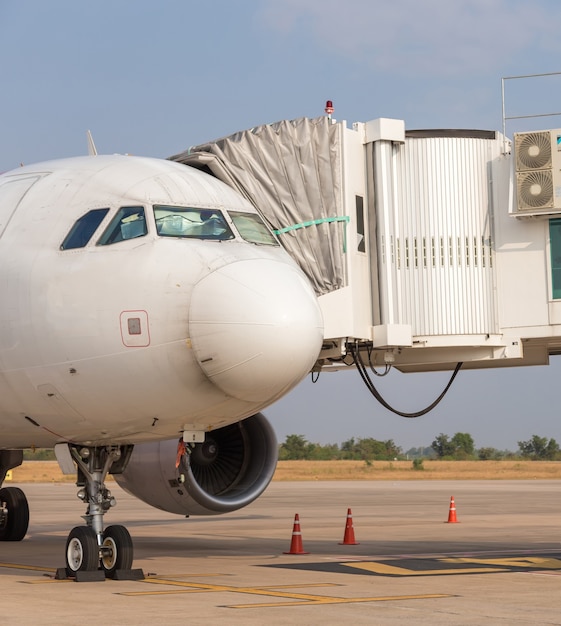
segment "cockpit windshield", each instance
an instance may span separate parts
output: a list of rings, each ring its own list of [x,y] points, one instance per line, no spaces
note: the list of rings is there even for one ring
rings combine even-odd
[[[84,248],[88,243],[108,212],[110,208],[104,208],[100,209],[94,209],[83,215],[75,222],[60,247],[61,250]]]
[[[173,237],[218,240],[228,240],[234,238],[234,234],[219,210],[155,205],[154,214],[158,235],[165,237]]]
[[[258,214],[233,211],[227,211],[242,238],[251,243],[276,246],[280,245],[273,235],[268,229]]]
[[[101,236],[97,244],[101,246],[108,245],[131,239],[146,236],[147,230],[144,207],[140,206],[132,206],[130,207],[121,207]]]

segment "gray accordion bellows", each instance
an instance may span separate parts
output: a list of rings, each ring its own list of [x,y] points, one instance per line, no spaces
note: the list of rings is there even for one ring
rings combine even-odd
[[[339,124],[332,124],[325,116],[316,119],[302,118],[260,126],[211,142],[190,148],[170,159],[208,172],[236,189],[250,201],[277,235],[285,248],[300,266],[311,282],[318,296],[342,288],[345,284],[343,256],[345,249],[345,230],[348,219],[343,215],[341,181],[341,132]]]

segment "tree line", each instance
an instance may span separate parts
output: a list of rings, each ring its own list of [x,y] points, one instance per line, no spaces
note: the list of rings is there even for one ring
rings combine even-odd
[[[533,460],[561,460],[561,449],[555,439],[533,435],[529,440],[518,442],[518,451],[499,450],[492,447],[476,448],[471,434],[458,432],[451,437],[441,433],[435,438],[430,446],[411,448],[405,452],[391,439],[383,441],[372,438],[352,438],[339,444],[327,444],[311,443],[301,435],[293,434],[287,436],[285,440],[279,447],[279,460],[362,460],[366,461],[383,460],[391,461],[398,460],[431,459],[430,458],[449,460],[496,460],[518,458]],[[24,450],[24,460],[55,460],[54,451],[49,449]]]
[[[397,460],[431,458],[446,460],[497,460],[513,458],[519,458],[531,460],[561,460],[561,450],[555,439],[533,435],[528,441],[518,441],[518,451],[499,450],[492,447],[477,448],[471,434],[459,432],[451,436],[441,433],[434,439],[430,446],[409,449],[405,452],[391,439],[383,441],[372,438],[352,438],[339,444],[330,444],[324,445],[309,442],[304,436],[295,434],[288,435],[285,440],[279,447],[279,460],[362,460],[366,461],[383,460]]]

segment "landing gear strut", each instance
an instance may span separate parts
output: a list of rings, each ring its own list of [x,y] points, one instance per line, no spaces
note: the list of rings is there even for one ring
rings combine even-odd
[[[66,571],[69,576],[75,576],[79,572],[89,572],[101,569],[107,577],[113,578],[118,570],[131,570],[133,558],[133,545],[129,532],[124,526],[114,525],[103,528],[103,516],[112,507],[116,505],[115,499],[105,485],[105,480],[108,472],[119,473],[124,469],[132,451],[132,446],[109,446],[105,447],[69,446],[70,455],[77,466],[77,485],[80,489],[77,494],[78,498],[88,505],[86,513],[83,517],[86,522],[86,526],[77,526],[69,534],[66,544]]]

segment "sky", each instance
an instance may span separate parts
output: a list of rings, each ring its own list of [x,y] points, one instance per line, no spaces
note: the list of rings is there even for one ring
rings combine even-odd
[[[327,98],[334,102],[336,119],[350,123],[384,117],[404,119],[407,128],[473,128],[499,130],[503,128],[501,78],[561,71],[561,4],[556,0],[294,0],[197,0],[99,0],[87,3],[74,0],[0,0],[0,44],[2,87],[0,102],[0,172],[41,160],[87,154],[86,131],[91,129],[98,152],[166,157],[192,146],[256,126],[281,120],[322,115]],[[561,440],[561,420],[556,402],[561,373],[561,357],[553,357],[549,366],[461,372],[442,403],[431,414],[414,420],[397,417],[378,405],[369,394],[356,371],[324,373],[314,385],[310,378],[266,411],[281,442],[291,433],[324,445],[356,438],[392,439],[404,449],[429,445],[439,433],[470,432],[477,446],[516,450],[519,442],[536,434]],[[538,78],[504,80],[506,117],[561,112],[561,75]],[[450,373],[404,374],[394,371],[379,383],[381,393],[401,410],[416,410],[430,403],[446,384]],[[561,127],[560,117],[506,120],[507,135],[520,130]]]

